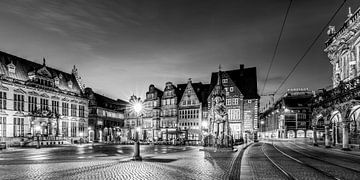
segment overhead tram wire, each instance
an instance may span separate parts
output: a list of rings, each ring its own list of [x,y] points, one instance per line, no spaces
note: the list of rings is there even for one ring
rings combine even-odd
[[[292,2],[292,0],[290,0],[290,2],[286,11],[285,16],[283,20],[281,28],[278,39],[277,40],[274,50],[272,58],[268,69],[266,77],[261,94],[263,94],[267,83],[268,77],[270,72],[275,58],[278,50],[279,43],[281,39],[286,22],[289,12]]]
[[[292,74],[298,66],[303,60],[305,57],[310,51],[314,45],[331,22],[335,17],[342,7],[343,7],[347,0],[344,0],[342,3],[335,12],[330,19],[321,30],[320,32],[312,42],[308,48],[307,48],[305,52],[297,62],[286,77],[282,82],[279,87],[278,87],[274,93],[275,94],[277,94],[280,89]]]

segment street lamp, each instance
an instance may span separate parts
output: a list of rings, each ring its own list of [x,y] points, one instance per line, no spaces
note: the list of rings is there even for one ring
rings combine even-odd
[[[139,99],[138,101],[132,102],[132,109],[135,111],[137,120],[137,125],[135,137],[134,150],[134,154],[132,158],[132,160],[139,161],[143,160],[142,159],[140,155],[140,147],[139,136],[139,132],[141,129],[138,123],[139,114],[140,114],[143,108],[143,106]]]

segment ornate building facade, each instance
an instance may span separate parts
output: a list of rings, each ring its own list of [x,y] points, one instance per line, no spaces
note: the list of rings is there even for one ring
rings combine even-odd
[[[119,142],[124,139],[127,134],[121,131],[124,126],[124,112],[126,107],[128,103],[124,101],[119,99],[115,100],[104,96],[94,92],[91,88],[85,88],[85,95],[89,100],[89,123],[88,127],[89,133],[89,141],[106,142]]]
[[[244,65],[240,65],[240,69],[233,70],[227,71],[222,71],[220,76],[217,74],[220,72],[214,72],[211,77],[210,92],[214,91],[214,89],[218,81],[218,78],[221,78],[221,83],[224,88],[226,97],[225,102],[226,109],[231,133],[234,139],[239,139],[245,136],[252,134],[256,134],[258,126],[258,118],[259,96],[257,93],[257,83],[256,68],[244,68]],[[209,95],[208,100],[208,108],[211,109],[211,98]]]
[[[330,26],[328,31],[329,39],[325,44],[325,51],[327,54],[333,67],[333,75],[332,79],[333,83],[333,88],[329,90],[323,90],[315,97],[313,107],[313,126],[316,127],[320,125],[323,125],[325,129],[325,143],[327,147],[338,144],[342,144],[344,150],[349,150],[349,144],[356,143],[356,144],[360,143],[359,139],[360,127],[359,121],[360,93],[360,70],[360,8],[353,13],[352,14],[350,7],[348,15],[343,26],[337,31],[336,31],[334,26]],[[314,144],[317,144],[316,139],[314,137]],[[317,128],[313,129],[317,132]]]
[[[192,83],[190,78],[187,84],[177,84],[178,91],[181,96],[178,106],[178,127],[183,133],[179,136],[190,144],[201,144],[203,137],[202,135],[207,131],[207,127],[208,122],[207,117],[207,98],[208,94],[209,84],[196,83]]]
[[[162,98],[161,99],[161,107],[160,128],[160,136],[163,141],[168,141],[173,139],[177,139],[178,131],[178,123],[177,119],[178,111],[178,94],[176,86],[174,86],[171,82],[167,82],[164,89]]]
[[[149,87],[148,93],[147,91],[146,94],[146,98],[144,102],[144,106],[145,108],[143,116],[144,122],[144,134],[148,137],[143,139],[148,139],[153,142],[158,140],[161,135],[160,123],[161,105],[161,101],[163,94],[163,92],[157,88],[152,84]]]
[[[2,52],[0,52],[0,105],[0,133],[1,141],[10,141],[15,144],[21,141],[28,143],[36,136],[40,136],[40,140],[49,141],[70,140],[77,140],[88,136],[88,101],[83,95],[84,86],[81,82],[81,79],[75,66],[71,73],[67,73],[47,66],[45,60],[42,65],[37,63]]]

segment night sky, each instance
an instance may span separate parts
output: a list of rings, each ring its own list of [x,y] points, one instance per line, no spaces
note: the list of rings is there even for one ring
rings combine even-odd
[[[153,84],[163,90],[166,82],[185,83],[189,77],[195,82],[209,83],[211,72],[216,72],[220,63],[223,70],[237,69],[241,63],[248,67],[257,67],[259,95],[261,93],[266,75],[289,0],[236,0],[232,1],[214,0],[165,0],[161,1],[111,0],[102,1],[94,0],[51,1],[45,0],[0,0],[0,50],[21,57],[40,63],[45,56],[47,65],[70,73],[74,63],[86,84],[97,92],[113,98],[128,100],[132,94],[144,97],[149,85]],[[292,4],[279,47],[264,94],[273,93],[294,65],[342,2],[342,0],[294,0]],[[279,96],[289,88],[300,88],[304,87],[315,90],[331,85],[331,67],[327,55],[323,52],[324,44],[328,37],[325,31],[320,39],[279,92]],[[338,31],[346,19],[349,5],[355,11],[360,5],[359,0],[349,0],[330,25],[335,25]],[[262,103],[269,102],[269,97],[262,97]]]

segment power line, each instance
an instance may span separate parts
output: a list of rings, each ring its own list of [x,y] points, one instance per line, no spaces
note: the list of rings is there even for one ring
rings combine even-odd
[[[292,2],[292,0],[290,0],[290,2],[285,14],[285,16],[283,20],[281,28],[278,39],[277,40],[273,54],[269,67],[267,73],[265,81],[263,87],[261,94],[263,94],[264,90],[266,86],[269,74],[272,67],[272,65],[276,56],[280,40],[282,36],[283,31],[288,15]]]
[[[306,50],[305,52],[298,61],[295,65],[291,70],[284,80],[282,82],[279,87],[278,87],[274,93],[275,94],[277,94],[280,89],[292,74],[295,70],[297,67],[302,61],[309,52],[320,37],[325,30],[329,25],[331,22],[335,17],[342,7],[343,7],[347,0],[344,0],[343,2],[335,12],[330,19],[326,24],[321,30],[320,32],[313,41],[310,45]]]

